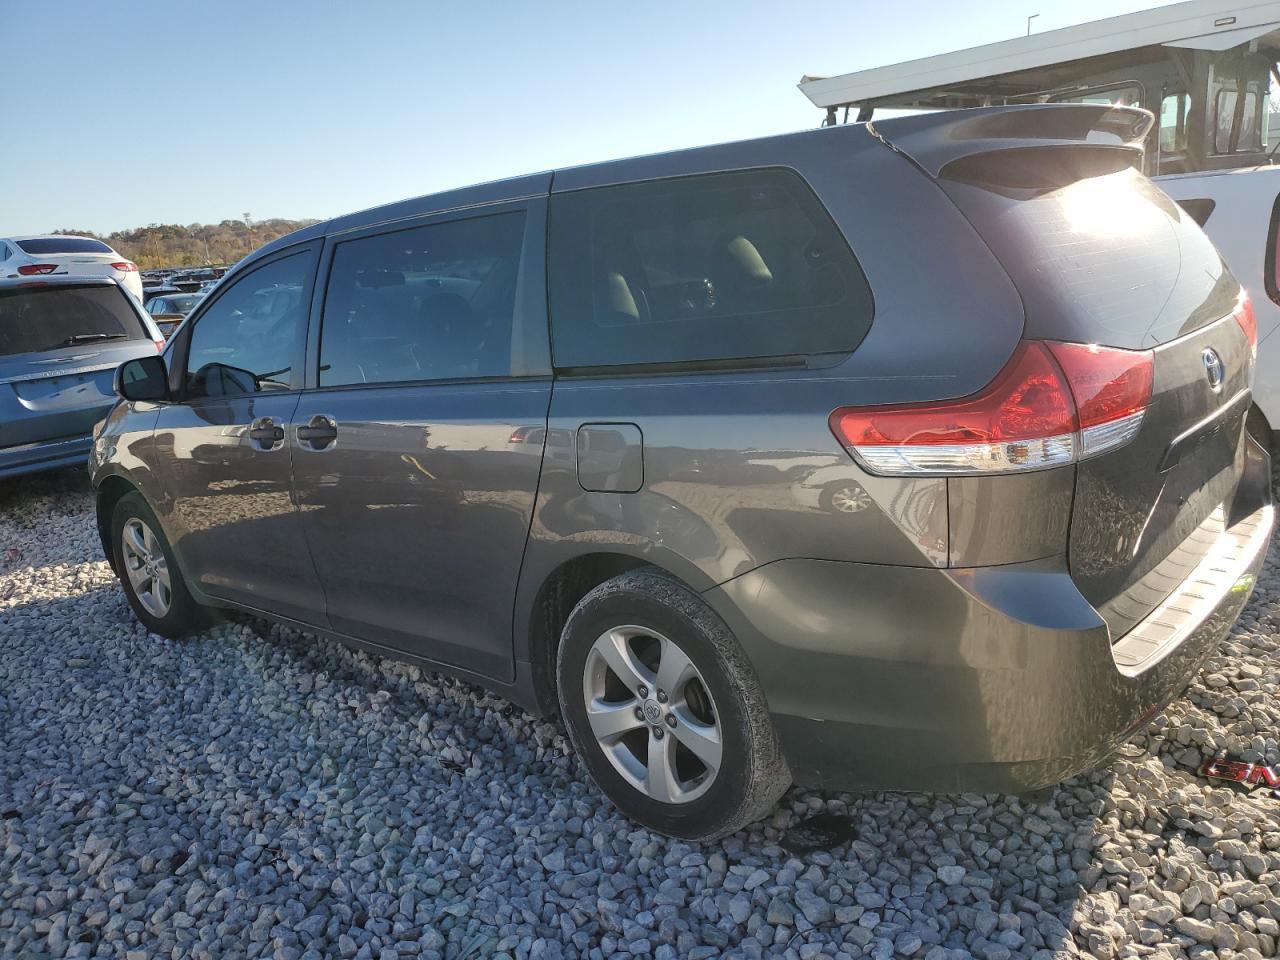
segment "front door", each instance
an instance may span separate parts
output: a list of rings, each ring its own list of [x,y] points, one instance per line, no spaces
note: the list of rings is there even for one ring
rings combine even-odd
[[[502,680],[513,677],[511,623],[514,595],[537,487],[551,386],[546,356],[545,301],[541,293],[541,253],[526,271],[526,231],[541,250],[541,223],[525,205],[507,205],[466,217],[367,233],[332,244],[320,333],[314,349],[318,359],[315,390],[307,390],[295,416],[294,476],[309,542],[325,589],[333,629]]]
[[[188,578],[204,593],[309,623],[324,625],[324,601],[293,496],[289,436],[298,403],[310,292],[318,250],[313,246],[269,262],[233,279],[195,319],[172,355],[183,371],[178,402],[163,407],[153,436],[165,487],[174,496],[159,509]]]

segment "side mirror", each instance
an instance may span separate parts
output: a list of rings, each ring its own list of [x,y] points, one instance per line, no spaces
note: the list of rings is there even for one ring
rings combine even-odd
[[[127,361],[117,368],[114,380],[114,389],[117,395],[129,401],[163,401],[169,397],[167,369],[161,356],[147,356]]]

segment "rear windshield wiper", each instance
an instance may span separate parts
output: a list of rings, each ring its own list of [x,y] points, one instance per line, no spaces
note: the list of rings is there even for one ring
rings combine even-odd
[[[121,333],[89,333],[70,336],[61,342],[60,346],[72,346],[89,342],[98,342],[107,340],[128,339],[128,335]]]

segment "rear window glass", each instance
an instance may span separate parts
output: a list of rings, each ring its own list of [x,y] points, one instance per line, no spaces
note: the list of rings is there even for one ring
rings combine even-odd
[[[987,182],[944,180],[944,187],[975,226],[1018,287],[1025,303],[1028,336],[1140,349],[1173,340],[1230,313],[1239,288],[1215,248],[1191,215],[1140,173],[1130,168],[1071,180],[1069,163],[1061,165],[1057,184],[1044,174],[1048,158],[1029,150],[1025,162],[1036,168],[1023,176],[1014,155],[986,164]]]
[[[552,197],[550,219],[550,282],[554,359],[560,368],[751,360],[849,353],[864,338],[872,320],[872,295],[849,246],[808,186],[794,172],[770,169],[661,180],[577,191]]]
[[[0,355],[37,352],[115,340],[140,339],[146,337],[142,325],[127,301],[126,296],[117,286],[88,287],[39,287],[0,290]]]
[[[51,237],[17,241],[18,246],[25,252],[32,255],[74,253],[113,253],[112,249],[104,243],[93,239],[62,237]]]
[[[193,295],[182,297],[158,297],[151,300],[148,305],[148,311],[154,314],[171,314],[180,313],[184,315],[192,310],[200,298]]]

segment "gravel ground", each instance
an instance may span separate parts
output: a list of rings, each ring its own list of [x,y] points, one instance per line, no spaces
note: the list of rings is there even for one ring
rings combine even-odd
[[[987,796],[824,795],[793,789],[772,818],[713,846],[672,841],[633,827],[592,790],[559,729],[478,690],[296,632],[249,621],[223,624],[194,640],[176,644],[146,634],[130,614],[95,541],[90,494],[77,476],[63,474],[0,485],[0,955],[7,957],[563,957],[632,954],[660,959],[735,956],[845,957],[1180,956],[1274,956],[1280,936],[1280,799],[1203,782],[1193,771],[1222,747],[1248,758],[1279,760],[1280,570],[1271,562],[1240,624],[1188,694],[1154,720],[1109,769],[1070,782],[1039,801]],[[851,816],[858,839],[833,851],[793,859],[777,843],[788,826],[821,809]]]

